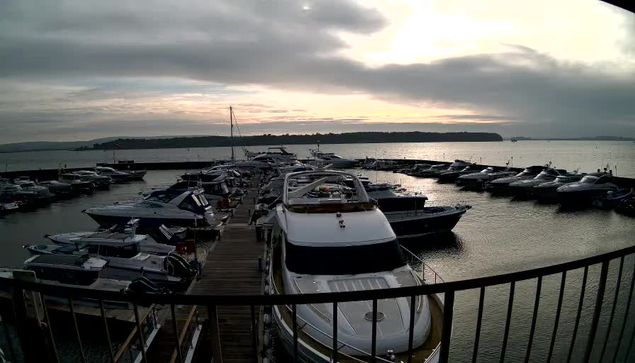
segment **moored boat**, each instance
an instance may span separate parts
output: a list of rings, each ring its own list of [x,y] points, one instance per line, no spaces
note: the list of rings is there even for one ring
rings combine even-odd
[[[126,224],[130,219],[137,218],[141,221],[139,225],[142,229],[149,227],[157,227],[163,224],[170,226],[195,227],[218,227],[212,208],[200,190],[188,190],[183,192],[166,189],[153,192],[141,201],[128,203],[123,203],[102,207],[91,208],[83,211],[102,226],[107,227]]]
[[[290,174],[286,176],[282,202],[276,209],[272,271],[269,277],[274,294],[308,294],[357,290],[358,291],[420,285],[424,280],[404,261],[396,237],[384,215],[368,197],[361,182],[351,174],[327,171]],[[374,314],[368,302],[342,302],[335,311],[332,304],[297,305],[297,325],[303,327],[298,337],[298,359],[307,362],[328,362],[332,360],[333,333],[336,328],[339,346],[338,354],[342,360],[370,361],[372,325],[375,319],[377,330],[375,349],[378,357],[395,356],[396,361],[406,361],[408,355],[414,356],[416,361],[424,362],[438,354],[439,336],[438,325],[432,321],[440,318],[441,302],[433,297],[418,296],[416,302],[415,315],[410,315],[409,298],[381,299]],[[293,313],[285,306],[273,306],[273,316],[278,326],[283,346],[293,353]],[[355,193],[348,197],[337,191],[330,195],[315,197],[306,195],[325,183],[336,183],[345,178],[353,178]],[[292,190],[289,189],[289,181],[295,178],[308,178],[314,181]],[[413,351],[408,351],[411,318],[413,327]],[[337,327],[332,324],[335,313],[338,321]]]
[[[486,184],[486,190],[487,190],[493,193],[504,193],[509,191],[509,185],[514,182],[533,179],[545,169],[545,166],[531,166],[526,168],[521,172],[513,176],[505,177],[492,180]]]
[[[558,199],[561,205],[568,207],[581,207],[590,205],[593,200],[597,198],[602,198],[606,196],[608,192],[616,192],[620,189],[614,183],[612,174],[608,173],[593,173],[583,177],[579,182],[569,184],[562,186],[557,189]]]

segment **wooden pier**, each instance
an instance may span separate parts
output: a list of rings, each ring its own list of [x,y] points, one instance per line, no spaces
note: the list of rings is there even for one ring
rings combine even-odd
[[[258,189],[252,188],[237,209],[225,228],[221,238],[207,255],[201,277],[194,284],[188,293],[198,295],[256,295],[261,293],[262,275],[258,268],[258,259],[264,254],[264,243],[256,240],[255,226],[249,224],[250,212],[254,210]],[[216,359],[221,358],[223,363],[254,362],[258,353],[253,349],[255,336],[252,325],[252,311],[250,306],[219,306],[216,311],[217,327],[218,336],[213,339],[210,335],[209,322],[216,319],[208,319],[208,307],[199,306],[196,313],[200,322],[206,321],[205,327],[200,331],[199,343],[194,360],[198,362],[210,362],[213,354]],[[179,362],[175,348],[176,338],[173,329],[174,324],[168,310],[168,317],[148,353],[148,360],[152,362]],[[180,344],[186,343],[180,352],[185,362],[187,353],[187,332],[196,323],[191,306],[176,306],[175,310]],[[219,342],[220,349],[213,350],[211,341]],[[258,306],[255,313],[258,318]]]

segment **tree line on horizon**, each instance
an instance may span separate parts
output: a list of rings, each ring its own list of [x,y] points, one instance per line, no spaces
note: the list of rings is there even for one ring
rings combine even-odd
[[[427,142],[471,142],[504,141],[498,133],[472,132],[450,132],[444,133],[422,132],[354,132],[337,134],[333,133],[323,134],[318,133],[314,134],[294,135],[287,134],[283,135],[262,134],[264,135],[238,137],[218,136],[185,137],[163,138],[154,139],[132,138],[119,139],[107,142],[94,144],[92,149],[104,150],[119,149],[147,149],[170,148],[217,147],[242,146],[275,145],[310,144],[338,144],[361,143]],[[77,150],[88,150],[91,148],[80,148]]]

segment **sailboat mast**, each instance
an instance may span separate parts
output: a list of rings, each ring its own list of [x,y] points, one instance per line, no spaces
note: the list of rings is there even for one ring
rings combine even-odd
[[[231,147],[231,160],[234,161],[235,161],[234,147],[233,136],[233,110],[231,105],[230,107],[230,127]]]

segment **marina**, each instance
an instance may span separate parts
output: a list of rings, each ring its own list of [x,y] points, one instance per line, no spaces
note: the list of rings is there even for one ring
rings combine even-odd
[[[328,182],[321,186],[303,178],[298,185],[313,198],[339,198],[350,194],[354,178],[361,174],[360,185],[376,202],[406,251],[414,253],[412,262],[427,283],[460,280],[523,270],[570,261],[631,246],[633,229],[632,217],[591,205],[570,210],[564,209],[556,202],[545,203],[514,193],[489,193],[486,181],[475,186],[459,182],[462,177],[473,174],[504,177],[520,173],[523,169],[465,163],[450,168],[453,175],[437,180],[452,163],[429,160],[387,160],[372,167],[366,158],[356,161],[363,169],[346,169],[350,174],[341,184]],[[14,228],[29,239],[21,224],[6,224],[14,220],[41,227],[40,217],[62,222],[47,231],[33,230],[29,243],[38,243],[45,234],[54,240],[73,230],[95,230],[96,226],[83,211],[94,205],[108,206],[115,202],[167,195],[160,191],[178,187],[170,198],[186,193],[189,186],[216,185],[201,191],[220,224],[216,234],[195,233],[200,223],[185,225],[166,218],[167,229],[195,227],[184,238],[212,238],[211,242],[198,242],[193,254],[188,242],[169,241],[190,261],[197,260],[200,274],[184,291],[186,296],[215,298],[260,295],[281,290],[282,283],[275,274],[275,246],[268,243],[275,235],[267,210],[282,201],[282,183],[269,183],[267,179],[282,180],[290,171],[315,169],[309,158],[305,167],[297,161],[266,160],[269,165],[277,164],[276,168],[267,167],[258,172],[253,162],[237,162],[235,167],[250,178],[226,179],[227,167],[202,170],[173,170],[164,165],[127,163],[124,170],[145,169],[144,180],[113,184],[110,189],[59,201],[21,213],[8,214],[0,221],[3,229]],[[277,325],[288,332],[293,330],[293,310],[291,305],[282,308],[260,303],[243,304],[180,304],[174,294],[175,302],[149,306],[150,316],[141,311],[140,325],[152,316],[154,329],[143,328],[146,347],[142,355],[136,326],[132,324],[120,348],[111,350],[116,361],[130,355],[150,361],[218,361],[245,362],[264,358],[283,361],[293,356],[293,335],[273,334],[272,317],[279,317]],[[474,333],[474,315],[479,316],[479,294],[458,292],[451,303],[456,318],[452,324],[451,361],[465,361]],[[506,293],[492,286],[485,311],[490,316],[480,323],[478,335],[496,336],[508,310]],[[441,356],[443,330],[445,294],[427,296],[435,329],[431,334],[437,343],[426,342],[426,357]],[[513,312],[519,325],[503,334],[509,345],[516,346],[522,339],[525,324],[532,324],[530,303],[524,303]],[[478,355],[488,362],[498,355],[497,338],[482,338]],[[100,318],[99,310],[78,307],[72,311],[60,304],[50,308],[71,315]],[[548,324],[537,324],[533,345],[549,344]],[[556,180],[547,167],[536,166],[531,178],[541,175],[534,186]],[[340,352],[343,360],[348,356],[372,354],[371,349],[354,344]],[[535,292],[520,284],[515,292],[517,301],[533,301]],[[7,259],[7,265],[20,267],[27,251],[20,248],[14,256]],[[135,323],[135,314],[117,316],[110,314],[106,318]],[[624,189],[633,184],[632,179],[615,177],[615,183]],[[490,263],[491,253],[503,253],[506,257],[502,264]],[[617,285],[607,284],[607,293],[625,294],[626,287],[616,290]],[[545,279],[541,290],[558,289],[555,281]],[[297,336],[304,342],[312,331],[306,327]],[[578,282],[584,276],[571,272],[568,283]],[[458,218],[444,223],[444,213],[456,213]],[[564,302],[563,313],[575,312],[575,306]],[[541,306],[554,307],[554,300],[546,296]],[[76,213],[83,218],[70,221],[64,217],[69,213]],[[560,322],[562,330],[572,329],[571,320]],[[507,354],[510,360],[522,352],[510,348]],[[632,265],[626,264],[621,274],[625,276],[632,272]],[[193,181],[180,186],[173,183],[180,178]],[[317,266],[330,258],[315,255]],[[315,348],[324,356],[332,355],[327,348]],[[164,249],[145,244],[155,254]],[[585,304],[582,313],[589,314],[594,310]],[[375,353],[382,357],[390,356],[385,349]],[[413,361],[429,361],[416,353]],[[307,228],[317,221],[309,214]],[[533,354],[540,358],[546,351],[535,350]],[[98,346],[85,348],[90,352],[102,349]],[[223,202],[231,194],[236,202]],[[157,295],[158,300],[168,299],[170,295]],[[438,170],[428,176],[425,168]],[[584,354],[580,346],[572,354]],[[589,282],[598,281],[596,276],[588,276]],[[521,248],[522,254],[507,253]],[[220,162],[204,162],[212,167]],[[266,272],[274,270],[270,281]],[[541,226],[537,231],[526,226]],[[555,240],[561,241],[560,245],[549,243]],[[435,217],[429,225],[425,219]]]

